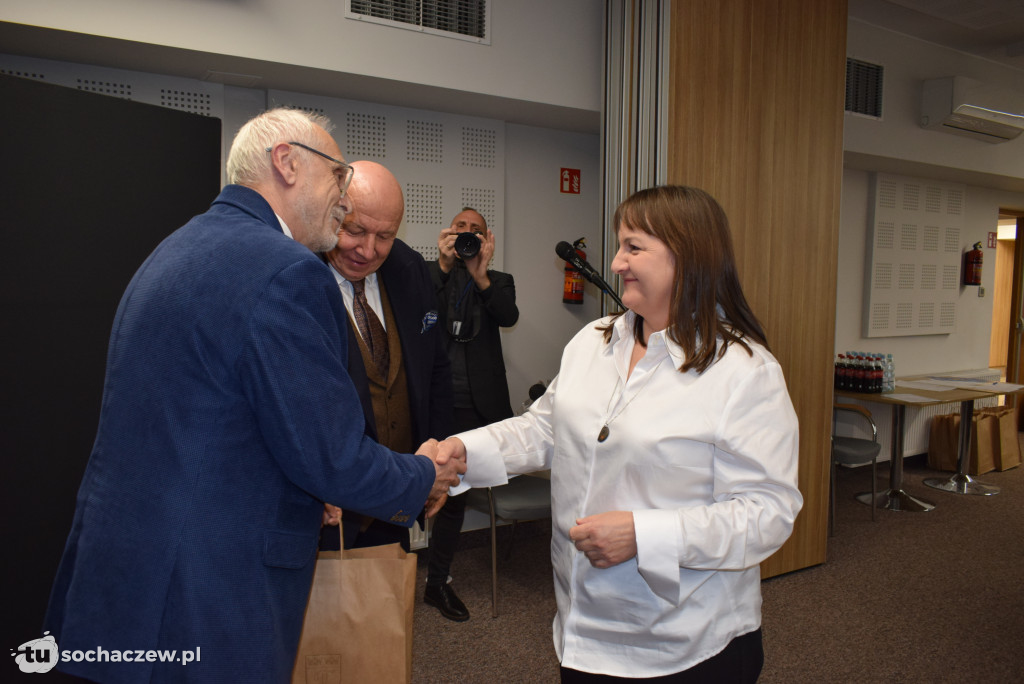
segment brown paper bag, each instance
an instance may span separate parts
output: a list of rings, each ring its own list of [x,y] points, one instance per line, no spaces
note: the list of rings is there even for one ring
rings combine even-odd
[[[959,437],[959,426],[960,418],[959,414],[935,415],[931,420],[928,450],[928,465],[931,469],[946,471],[957,471],[957,456]]]
[[[996,421],[994,440],[994,469],[1002,471],[1021,465],[1021,453],[1018,438],[1016,410],[1014,407],[999,406],[980,409],[978,411],[991,415]]]
[[[998,448],[998,418],[992,414],[980,409],[975,411],[973,418],[973,424],[970,461],[968,471],[969,475],[978,475],[995,470],[995,455]]]
[[[984,409],[976,409],[972,418],[972,425],[967,475],[979,475],[995,469],[995,460],[999,445],[999,418]],[[959,413],[933,416],[930,431],[928,453],[928,464],[931,469],[957,472],[960,419]]]
[[[399,544],[319,553],[292,678],[293,684],[354,683],[406,684],[411,681],[412,661],[413,617],[415,602],[416,555],[404,552]]]

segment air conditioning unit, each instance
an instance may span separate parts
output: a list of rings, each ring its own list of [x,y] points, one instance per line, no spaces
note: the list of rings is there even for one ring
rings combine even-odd
[[[920,126],[925,128],[963,135],[993,143],[1003,142],[1014,139],[1024,131],[1024,93],[994,86],[966,77],[951,77],[927,80],[923,84]]]

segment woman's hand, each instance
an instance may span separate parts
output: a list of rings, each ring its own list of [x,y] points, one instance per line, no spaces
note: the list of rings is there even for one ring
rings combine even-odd
[[[619,564],[636,556],[637,549],[633,515],[631,511],[612,511],[576,519],[577,525],[569,530],[569,537],[579,551],[583,553],[595,568],[606,568]]]

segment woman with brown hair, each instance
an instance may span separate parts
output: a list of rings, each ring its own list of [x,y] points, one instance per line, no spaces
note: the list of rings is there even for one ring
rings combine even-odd
[[[788,537],[803,500],[797,488],[798,425],[780,366],[768,349],[765,335],[740,288],[727,218],[718,203],[703,190],[670,185],[639,191],[619,205],[614,221],[619,247],[611,266],[623,283],[621,298],[629,310],[583,328],[565,348],[558,375],[526,414],[448,439],[443,448],[469,454],[465,483],[475,487],[502,484],[509,474],[552,469],[552,555],[558,611],[554,621],[554,641],[564,683],[649,679],[661,682],[756,681],[763,663],[759,563],[780,547]]]

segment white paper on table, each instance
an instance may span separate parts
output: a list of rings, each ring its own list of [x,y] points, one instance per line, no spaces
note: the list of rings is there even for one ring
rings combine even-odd
[[[912,389],[919,389],[929,391],[935,391],[940,392],[955,388],[957,386],[952,382],[942,382],[934,380],[897,380],[896,386]]]
[[[964,380],[960,380],[956,381],[947,381],[948,386],[957,389],[961,389],[977,391],[987,391],[996,392],[991,382]]]
[[[933,399],[912,394],[905,394],[894,393],[884,395],[891,399],[896,399],[903,402],[910,403],[930,403],[936,401]]]
[[[975,389],[979,391],[999,393],[1011,393],[1019,390],[1024,389],[1024,385],[1002,382],[994,382],[970,387],[966,389]]]
[[[1020,389],[1024,386],[1008,383],[985,381],[959,380],[942,381],[950,388],[961,389],[973,391],[995,393],[1011,393]]]

